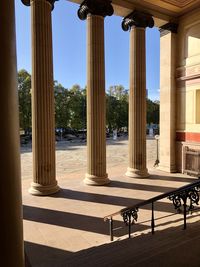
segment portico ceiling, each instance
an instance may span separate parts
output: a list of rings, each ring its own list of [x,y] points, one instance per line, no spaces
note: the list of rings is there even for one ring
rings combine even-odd
[[[122,2],[126,2],[131,4],[135,6],[139,6],[141,7],[148,8],[159,11],[164,14],[166,14],[172,16],[178,16],[187,12],[197,7],[198,6],[200,6],[200,0],[141,0],[129,0],[125,1],[120,1]],[[116,0],[114,0],[113,3],[117,2],[121,2]]]
[[[180,16],[188,13],[197,8],[200,8],[200,0],[112,0],[115,15],[121,16],[123,17],[127,15],[135,9],[144,11],[150,13],[154,16],[156,26],[160,26],[164,24],[169,21],[176,21],[176,19]],[[69,1],[79,3],[79,4],[83,2],[83,0],[67,0]]]

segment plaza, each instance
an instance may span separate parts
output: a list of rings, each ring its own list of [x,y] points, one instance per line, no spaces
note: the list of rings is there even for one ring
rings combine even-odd
[[[86,149],[86,142],[82,142],[82,141],[78,139],[74,141],[58,141],[56,144],[56,177],[63,177],[71,173],[78,172],[82,173],[82,177],[84,177],[84,173],[86,169],[87,152]],[[120,165],[124,166],[128,164],[128,138],[119,137],[118,140],[112,140],[112,138],[107,139],[107,167],[110,168],[116,167]],[[21,146],[21,155],[22,175],[22,179],[32,179],[32,152],[31,143]],[[156,160],[157,156],[156,145],[156,141],[154,137],[149,138],[147,135],[147,163],[149,166],[153,166]]]

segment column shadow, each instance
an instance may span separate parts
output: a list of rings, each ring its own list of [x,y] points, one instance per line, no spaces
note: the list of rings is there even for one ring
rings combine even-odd
[[[121,188],[131,189],[145,191],[149,191],[162,193],[174,190],[177,188],[175,187],[170,187],[154,185],[139,184],[135,183],[131,183],[122,181],[112,180],[112,181],[108,186],[108,187]]]
[[[131,206],[136,204],[142,201],[144,201],[144,199],[131,198],[119,196],[106,195],[93,193],[84,192],[67,189],[62,189],[57,193],[51,196],[51,197],[58,198],[62,198],[71,199],[89,202],[96,203],[98,203],[116,206],[121,206],[122,208]],[[155,203],[155,210],[165,212],[173,212],[174,211],[172,203],[169,200],[169,203],[168,203],[160,201]],[[142,209],[147,210],[151,210],[151,206],[149,205],[145,205],[147,206],[142,207]]]
[[[83,231],[97,233],[99,234],[108,235],[108,229],[107,225],[104,221],[103,218],[93,217],[94,216],[83,215],[72,213],[48,209],[36,207],[23,205],[23,219],[52,225],[55,225],[68,228],[81,230]],[[121,223],[120,221],[117,223]]]
[[[26,241],[24,243],[26,259],[25,262],[25,266],[28,267],[48,267],[56,267],[61,266],[61,263],[65,261],[71,256],[72,256],[73,252],[71,252],[64,250],[51,247]]]
[[[153,180],[169,181],[174,182],[181,182],[190,183],[196,181],[197,179],[196,177],[192,177],[191,175],[191,178],[187,177],[182,177],[172,176],[174,177],[170,176],[166,176],[154,174],[151,176],[152,181]]]

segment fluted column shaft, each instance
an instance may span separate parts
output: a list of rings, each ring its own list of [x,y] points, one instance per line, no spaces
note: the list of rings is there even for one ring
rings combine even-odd
[[[132,26],[130,32],[130,85],[129,108],[129,166],[127,170],[126,175],[132,177],[145,177],[149,176],[146,166],[146,71],[145,32],[145,28]]]
[[[48,195],[57,192],[59,189],[55,176],[55,129],[54,106],[53,75],[52,43],[52,31],[51,12],[52,6],[49,1],[43,0],[31,0],[31,7],[32,31],[32,130],[33,152],[33,182],[29,191],[31,194],[40,195]]]
[[[15,26],[15,17],[14,0],[9,0],[5,1],[0,1],[0,57],[1,61],[0,74],[0,123],[1,127],[0,136],[0,175],[1,183],[0,190],[1,218],[0,237],[2,246],[0,252],[2,264],[2,266],[17,267],[24,267],[24,261],[23,233],[22,222],[22,210],[21,187],[20,159],[19,134],[19,119],[17,87],[16,47]]]
[[[105,71],[104,48],[104,17],[96,15],[89,14],[87,17],[87,46],[88,50],[87,59],[87,173],[85,179],[85,183],[91,185],[101,185],[105,184],[109,182],[106,171],[106,134],[105,127],[106,129],[105,108]]]

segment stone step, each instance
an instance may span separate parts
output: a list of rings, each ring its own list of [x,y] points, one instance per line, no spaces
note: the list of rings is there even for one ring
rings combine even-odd
[[[75,253],[71,258],[67,260],[63,266],[73,267],[84,266],[90,267],[124,266],[141,266],[139,267],[146,266],[152,267],[159,266],[200,266],[196,263],[189,263],[190,259],[195,258],[200,263],[199,247],[200,241],[200,225],[199,221],[194,223],[188,224],[188,229],[183,231],[181,226],[175,228],[171,228],[156,232],[154,236],[150,233],[141,235],[134,238],[118,240],[101,246],[88,249]],[[182,254],[182,249],[186,253]],[[171,265],[167,265],[169,261]],[[182,265],[178,265],[180,261]],[[183,260],[184,256],[186,260]]]

